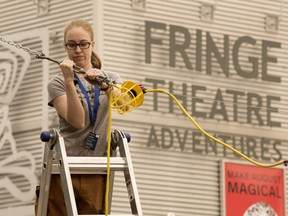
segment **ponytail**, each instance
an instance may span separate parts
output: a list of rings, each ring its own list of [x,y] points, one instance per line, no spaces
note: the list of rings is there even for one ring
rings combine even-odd
[[[100,59],[94,51],[92,51],[91,60],[92,65],[94,68],[101,69],[102,63],[101,65],[101,60]]]

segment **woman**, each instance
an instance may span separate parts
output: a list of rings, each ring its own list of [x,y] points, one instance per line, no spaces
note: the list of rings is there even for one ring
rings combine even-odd
[[[97,56],[93,51],[95,44],[93,40],[93,30],[90,24],[83,20],[74,20],[66,25],[64,32],[64,47],[68,58],[59,65],[62,73],[49,82],[48,86],[49,100],[49,105],[55,108],[59,117],[60,134],[64,138],[67,154],[69,156],[106,156],[107,145],[109,93],[110,89],[107,83],[97,81],[98,76],[106,77],[117,84],[121,84],[122,81],[118,74],[101,70],[101,62]],[[78,214],[103,214],[104,204],[106,175],[92,175],[76,174],[72,176],[72,180],[78,212]],[[60,177],[59,175],[52,175],[51,180],[47,215],[53,216],[58,215],[67,215]],[[76,66],[82,68],[87,72],[84,74],[74,73],[72,69]]]

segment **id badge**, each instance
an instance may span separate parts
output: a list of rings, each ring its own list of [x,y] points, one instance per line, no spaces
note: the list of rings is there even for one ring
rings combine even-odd
[[[99,137],[100,136],[92,132],[89,132],[88,136],[86,137],[85,146],[86,149],[94,151]]]

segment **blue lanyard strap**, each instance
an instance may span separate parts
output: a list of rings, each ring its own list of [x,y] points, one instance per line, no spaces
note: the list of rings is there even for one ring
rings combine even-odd
[[[95,86],[94,89],[95,96],[94,97],[94,110],[93,108],[94,116],[92,113],[91,103],[87,92],[85,89],[85,88],[77,75],[74,72],[74,77],[77,79],[78,83],[79,86],[86,99],[88,108],[90,123],[91,121],[92,127],[95,123],[97,118],[97,113],[99,104],[99,100],[100,90],[98,86]]]

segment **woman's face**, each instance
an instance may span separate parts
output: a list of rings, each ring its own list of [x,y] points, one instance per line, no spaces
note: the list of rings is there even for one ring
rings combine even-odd
[[[89,32],[85,30],[81,27],[72,27],[71,29],[66,32],[66,35],[65,42],[67,45],[68,42],[69,46],[66,45],[65,47],[68,57],[71,60],[78,66],[86,70],[90,69],[92,66],[91,61],[91,57],[94,45],[94,41],[91,41],[91,36]],[[72,46],[79,43],[86,48],[82,48],[78,45],[73,49],[71,49],[71,44]],[[86,44],[89,43],[91,42],[90,46]]]

